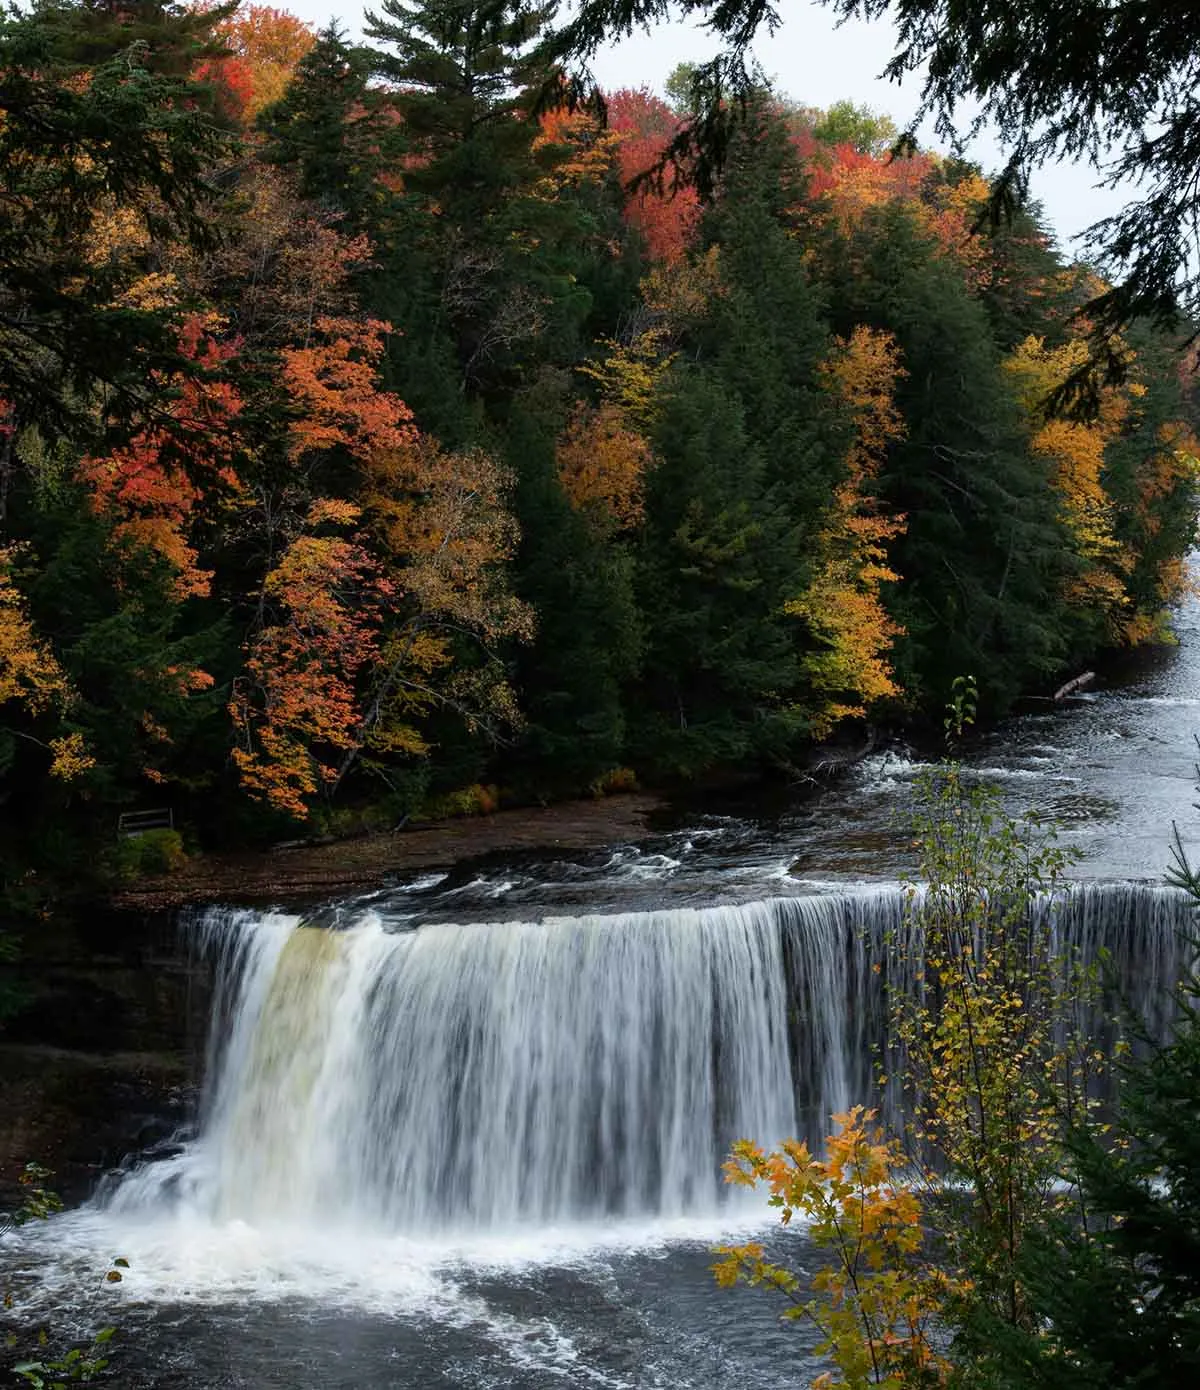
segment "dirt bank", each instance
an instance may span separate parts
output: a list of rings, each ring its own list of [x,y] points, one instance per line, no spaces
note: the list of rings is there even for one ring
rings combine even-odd
[[[619,795],[600,799],[556,804],[548,807],[507,810],[488,816],[444,822],[327,844],[296,846],[263,853],[198,856],[169,878],[146,880],[116,895],[115,907],[155,912],[188,903],[211,901],[246,902],[286,899],[368,889],[385,884],[392,876],[445,867],[480,855],[546,849],[583,850],[646,836],[649,815],[663,806],[659,799],[648,795]]]

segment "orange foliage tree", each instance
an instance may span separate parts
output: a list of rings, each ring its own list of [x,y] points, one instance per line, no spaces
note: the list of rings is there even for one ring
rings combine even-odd
[[[392,592],[358,537],[340,534],[358,520],[358,508],[326,498],[313,504],[306,518],[306,530],[292,541],[264,581],[264,594],[278,618],[261,629],[248,646],[245,674],[235,682],[229,709],[240,737],[233,756],[244,786],[253,794],[301,819],[306,816],[308,800],[325,784],[336,780],[338,753],[352,746],[358,721],[357,684],[360,672],[377,657],[383,606]]]
[[[692,242],[702,212],[696,190],[684,182],[674,187],[669,172],[664,182],[650,181],[627,193],[625,219],[640,233],[651,261],[674,262],[682,258]],[[670,142],[680,129],[680,121],[666,104],[647,89],[623,89],[607,97],[609,126],[620,138],[617,156],[621,181],[627,186],[656,167]]]
[[[332,226],[302,222],[300,247],[281,222],[271,234],[267,260],[272,266],[248,315],[265,343],[275,342],[279,389],[286,399],[285,466],[257,470],[252,523],[258,533],[271,529],[266,574],[241,676],[229,706],[238,730],[237,764],[245,787],[280,809],[303,818],[314,795],[334,793],[352,767],[361,763],[385,777],[396,760],[428,753],[421,719],[432,707],[450,705],[472,723],[515,720],[515,701],[490,653],[493,641],[529,632],[530,613],[509,594],[503,569],[516,546],[516,528],[504,505],[507,478],[486,454],[446,452],[417,434],[408,405],[378,382],[389,324],[352,311],[349,274],[371,256],[365,237],[343,238]],[[321,477],[358,499],[353,503],[322,493]],[[473,643],[477,654],[458,664],[456,643]],[[271,206],[287,206],[268,182],[263,195]]]
[[[237,350],[235,345],[218,341],[213,332],[221,325],[198,313],[186,319],[179,336],[180,355],[191,365],[187,372],[164,375],[158,383],[166,402],[160,418],[148,421],[129,443],[100,458],[84,458],[81,472],[90,487],[96,508],[113,516],[115,545],[155,551],[171,566],[175,599],[207,595],[212,573],[197,567],[198,552],[190,542],[190,529],[216,497],[235,491],[240,484],[233,465],[238,446],[236,423],[243,402],[224,372]]]
[[[945,164],[939,157],[922,152],[900,157],[857,149],[852,144],[823,145],[803,128],[791,137],[807,171],[806,203],[846,235],[859,223],[868,211],[889,202],[902,201],[915,213],[917,222],[962,269],[969,286],[974,290],[984,287],[992,272],[986,239],[978,234],[980,217],[991,194],[986,180],[974,172],[951,181],[944,178]]]
[[[230,57],[206,59],[197,69],[196,78],[210,81],[221,90],[228,113],[250,126],[260,112],[281,99],[299,63],[315,42],[312,26],[287,12],[267,5],[244,4],[217,25],[214,35],[228,45]]]
[[[248,791],[302,819],[312,796],[337,781],[341,757],[356,744],[360,722],[359,692],[380,652],[380,633],[395,591],[355,527],[362,512],[356,504],[313,493],[323,463],[338,455],[363,463],[378,451],[400,448],[415,437],[408,408],[396,395],[378,389],[378,367],[388,326],[378,320],[323,317],[313,319],[303,345],[282,348],[278,354],[280,388],[287,397],[289,418],[283,448],[289,467],[280,486],[267,477],[256,484],[255,524],[263,534],[270,567],[264,577],[253,631],[246,644],[246,671],[236,682],[229,708],[239,736],[234,759]]]
[[[282,384],[297,410],[288,438],[288,453],[294,461],[309,453],[339,446],[358,459],[368,458],[380,449],[398,449],[414,438],[409,409],[395,394],[378,389],[379,364],[390,325],[376,319],[319,317],[314,319],[310,336],[303,346],[285,348],[280,352]]]
[[[605,129],[594,115],[561,107],[547,111],[540,117],[538,134],[533,143],[534,154],[551,161],[551,166],[537,191],[544,196],[557,196],[562,190],[606,183],[615,166],[621,141],[620,135],[611,128]]]

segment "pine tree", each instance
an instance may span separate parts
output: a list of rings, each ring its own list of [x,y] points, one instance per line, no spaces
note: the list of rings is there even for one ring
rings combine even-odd
[[[789,712],[787,694],[797,687],[799,669],[794,624],[783,617],[784,601],[795,591],[801,560],[794,527],[767,482],[767,464],[753,442],[743,406],[715,372],[692,366],[678,370],[668,388],[653,435],[658,462],[648,480],[645,524],[639,549],[639,601],[647,623],[644,674],[635,697],[638,760],[676,775],[693,776],[714,764],[784,753],[799,723]]]
[[[387,243],[383,224],[396,199],[390,185],[399,184],[406,139],[386,94],[370,83],[373,56],[367,49],[347,43],[336,21],[332,20],[297,66],[293,79],[281,100],[263,112],[258,125],[268,139],[262,154],[265,160],[295,170],[297,194],[340,217],[340,228],[351,233],[365,232]]]
[[[588,240],[588,222],[539,190],[545,172],[535,148],[541,129],[533,117],[534,89],[552,78],[536,57],[533,41],[547,17],[544,10],[490,0],[387,0],[379,14],[367,13],[366,35],[393,50],[375,54],[376,71],[391,85],[391,101],[411,147],[403,181],[414,197],[412,220],[393,252],[409,285],[402,291],[407,301],[393,319],[405,332],[393,347],[394,369],[423,424],[469,435],[476,427],[454,411],[455,392],[502,403],[536,363],[576,351],[579,326],[590,310],[590,296],[578,277],[580,242]],[[447,381],[447,348],[457,360],[457,369]]]
[[[394,88],[394,99],[416,157],[407,177],[413,187],[435,195],[449,224],[464,225],[493,211],[504,192],[517,186],[532,135],[523,119],[529,108],[529,89],[542,70],[532,56],[532,45],[548,15],[549,10],[505,0],[384,0],[379,14],[367,11],[365,35],[395,51],[376,54],[376,69]]]
[[[721,291],[713,296],[696,334],[699,352],[742,405],[749,436],[765,462],[767,485],[778,489],[777,502],[797,528],[797,544],[807,551],[830,506],[834,487],[844,478],[844,421],[821,384],[820,369],[831,348],[824,292],[807,268],[793,226],[793,212],[804,183],[803,171],[783,123],[761,94],[758,118],[750,119],[733,146],[719,198],[704,221],[705,241],[717,247]]]
[[[532,793],[582,794],[601,775],[622,763],[626,752],[625,692],[636,671],[641,647],[641,618],[634,599],[632,558],[626,540],[608,531],[599,531],[569,501],[556,474],[554,443],[562,421],[564,403],[552,383],[539,383],[522,395],[507,423],[508,450],[519,479],[514,499],[522,530],[517,589],[538,614],[533,640],[513,655],[526,723],[514,754],[505,760],[505,777]]]
[[[1053,672],[1066,657],[1067,641],[1061,602],[1068,555],[1047,470],[1032,455],[981,304],[970,296],[958,267],[939,251],[902,204],[890,203],[867,215],[847,243],[835,237],[825,252],[837,328],[848,333],[859,322],[892,333],[906,371],[896,395],[908,432],[890,448],[879,486],[891,512],[908,516],[907,532],[895,545],[894,562],[903,579],[890,598],[891,612],[907,633],[898,650],[904,685],[919,699],[932,699],[963,672],[976,674],[990,713],[999,712],[1027,684]]]

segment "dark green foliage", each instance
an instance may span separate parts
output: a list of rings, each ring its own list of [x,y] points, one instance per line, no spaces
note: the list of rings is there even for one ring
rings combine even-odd
[[[801,562],[794,528],[768,487],[766,462],[752,442],[743,407],[714,373],[694,367],[680,372],[665,403],[654,441],[660,460],[649,481],[646,525],[639,553],[639,598],[649,617],[635,748],[640,760],[674,774],[694,775],[707,766],[782,751],[795,731],[783,698],[795,685],[799,671],[793,621],[782,617],[782,605],[791,594]]]
[[[654,723],[642,725],[643,757],[659,758],[673,771],[695,771],[707,761],[783,757],[805,723],[795,708],[805,636],[802,623],[782,611],[810,577],[814,545],[843,472],[847,437],[837,408],[818,380],[820,364],[831,348],[822,295],[799,256],[787,223],[804,179],[783,125],[764,105],[745,129],[727,166],[723,194],[704,222],[705,239],[719,246],[722,287],[689,335],[688,354],[697,364],[679,370],[655,434],[660,463],[650,479],[641,568],[648,637],[645,677]]]
[[[258,125],[268,139],[263,158],[295,171],[298,194],[339,217],[346,230],[386,237],[386,224],[395,202],[381,176],[399,173],[407,141],[386,93],[369,83],[375,55],[363,47],[347,44],[336,22],[332,20],[300,63],[284,98],[261,114]]]
[[[838,327],[864,321],[895,335],[906,371],[896,395],[909,429],[893,447],[879,485],[892,510],[908,516],[907,532],[894,546],[896,566],[907,582],[888,600],[907,633],[900,649],[904,683],[922,699],[947,688],[956,673],[976,672],[989,714],[996,714],[1027,684],[1057,669],[1067,654],[1066,618],[1059,595],[1067,552],[1047,471],[1029,453],[1028,442],[990,336],[984,308],[968,294],[959,270],[925,239],[904,207],[892,205],[867,218],[850,244],[836,243],[828,252]]]
[[[165,875],[182,866],[187,860],[181,835],[172,829],[159,829],[126,836],[119,840],[111,856],[112,873],[120,882],[132,883],[143,877]]]
[[[578,331],[592,304],[581,273],[597,229],[587,210],[545,199],[536,189],[545,171],[533,146],[539,130],[532,116],[532,88],[548,76],[531,45],[545,20],[545,12],[490,0],[387,0],[379,14],[367,13],[367,36],[387,46],[373,56],[377,72],[395,86],[390,100],[413,154],[403,179],[413,196],[390,247],[389,272],[405,284],[396,290],[396,318],[407,331],[392,347],[392,367],[397,384],[422,422],[455,442],[479,432],[453,397],[468,391],[485,403],[499,403],[540,361],[569,359],[579,350]],[[390,314],[392,306],[382,297],[378,307]]]
[[[553,442],[563,422],[563,397],[555,382],[540,383],[521,399],[508,425],[509,448],[518,479],[514,502],[523,533],[518,565],[518,591],[539,615],[533,641],[515,653],[517,687],[522,693],[526,722],[518,746],[504,760],[504,780],[531,794],[581,794],[601,775],[622,762],[626,740],[625,692],[637,669],[642,642],[642,617],[634,598],[632,558],[624,541],[598,530],[570,506],[556,477]]]
[[[380,13],[366,14],[366,36],[392,49],[375,55],[378,72],[396,87],[396,104],[413,145],[426,161],[409,172],[413,187],[437,194],[450,221],[462,222],[491,212],[505,192],[518,186],[512,181],[527,153],[530,138],[522,117],[528,90],[543,70],[530,55],[531,45],[545,21],[547,11],[499,0],[384,0]]]
[[[1010,220],[979,231],[988,237],[991,271],[979,294],[988,315],[993,339],[1000,351],[1010,352],[1031,334],[1053,342],[1063,337],[1071,326],[1071,317],[1086,297],[1087,274],[1080,267],[1065,267],[1054,248],[1052,232],[1043,219],[1041,207],[1034,203],[1018,208]]]
[[[1017,1390],[1187,1390],[1200,1380],[1200,1127],[1195,1123],[1200,1086],[1200,982],[1194,975],[1181,990],[1181,1017],[1168,1044],[1123,1072],[1116,1138],[1077,1134],[1070,1155],[1083,1215],[1031,1234],[1023,1258],[1023,1273],[1041,1328],[1035,1336],[988,1324],[967,1329],[976,1358],[976,1372],[968,1382]]]
[[[198,12],[151,2],[123,8],[57,3],[0,17],[0,191],[6,211],[0,222],[0,395],[16,406],[20,423],[78,432],[86,426],[83,397],[103,385],[109,420],[145,403],[150,366],[175,357],[173,337],[159,314],[120,304],[129,266],[88,258],[97,211],[111,199],[132,208],[152,233],[210,245],[216,230],[209,214],[210,173],[230,148],[232,136],[215,116],[207,88],[187,76],[193,64],[212,51],[211,28],[224,11]],[[0,485],[0,521],[5,497]]]
[[[794,708],[804,636],[801,623],[782,610],[804,587],[813,545],[843,468],[844,436],[828,394],[818,388],[819,363],[830,348],[821,299],[787,232],[788,212],[804,181],[782,125],[764,108],[744,132],[727,168],[724,194],[705,219],[704,238],[720,247],[722,288],[689,335],[688,356],[695,364],[678,369],[654,435],[659,462],[649,481],[639,583],[648,624],[639,754],[675,773],[694,774],[708,763],[783,756],[805,724]]]
[[[798,546],[808,550],[826,514],[834,488],[844,477],[843,455],[848,438],[828,391],[820,384],[819,369],[833,345],[826,320],[826,294],[802,262],[789,227],[791,209],[803,191],[804,177],[782,122],[764,111],[739,140],[727,169],[722,198],[704,222],[706,237],[719,246],[723,293],[715,298],[696,333],[699,354],[741,403],[750,440],[764,461],[764,482],[776,491],[773,501],[796,528]]]
[[[82,490],[67,486],[43,492],[33,506],[22,508],[32,553],[24,585],[38,629],[55,632],[57,655],[79,696],[63,714],[63,731],[82,733],[97,762],[86,775],[87,819],[105,826],[114,825],[118,809],[132,803],[146,767],[169,771],[186,788],[199,789],[216,781],[225,758],[225,742],[218,720],[228,689],[187,690],[175,673],[200,668],[220,674],[232,658],[227,627],[218,615],[200,605],[182,612],[169,595],[170,577],[159,559],[147,554],[119,562],[109,547],[109,529],[103,518],[93,513]],[[40,789],[48,816],[58,815],[73,798],[59,783],[31,775],[26,784]],[[36,802],[25,799],[26,822],[34,821]]]

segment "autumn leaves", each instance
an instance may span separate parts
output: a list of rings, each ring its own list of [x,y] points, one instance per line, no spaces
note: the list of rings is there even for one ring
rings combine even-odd
[[[538,16],[483,2],[389,0],[372,23],[373,51],[269,9],[179,14],[149,1],[127,14],[98,17],[77,6],[4,22],[4,70],[29,98],[0,124],[11,217],[0,231],[0,514],[10,722],[29,749],[72,737],[78,797],[134,797],[144,780],[175,782],[216,822],[243,791],[284,818],[304,817],[350,779],[355,797],[409,798],[487,777],[525,797],[584,790],[630,764],[654,778],[750,764],[791,766],[796,747],[851,719],[902,717],[935,704],[953,673],[982,671],[992,709],[1099,646],[1158,639],[1191,535],[1190,373],[1161,339],[1130,331],[1127,383],[1105,388],[1094,420],[1047,416],[1044,401],[1079,364],[1084,327],[1070,316],[1096,287],[1061,260],[1027,209],[1009,230],[979,225],[988,186],[977,172],[922,152],[891,159],[885,120],[844,106],[817,113],[766,89],[754,93],[712,190],[688,169],[654,171],[683,116],[649,91],[611,93],[606,109],[547,109],[541,98],[562,79],[538,57]],[[30,675],[54,661],[79,701],[35,700]],[[32,109],[78,125],[53,142],[23,120]]]

